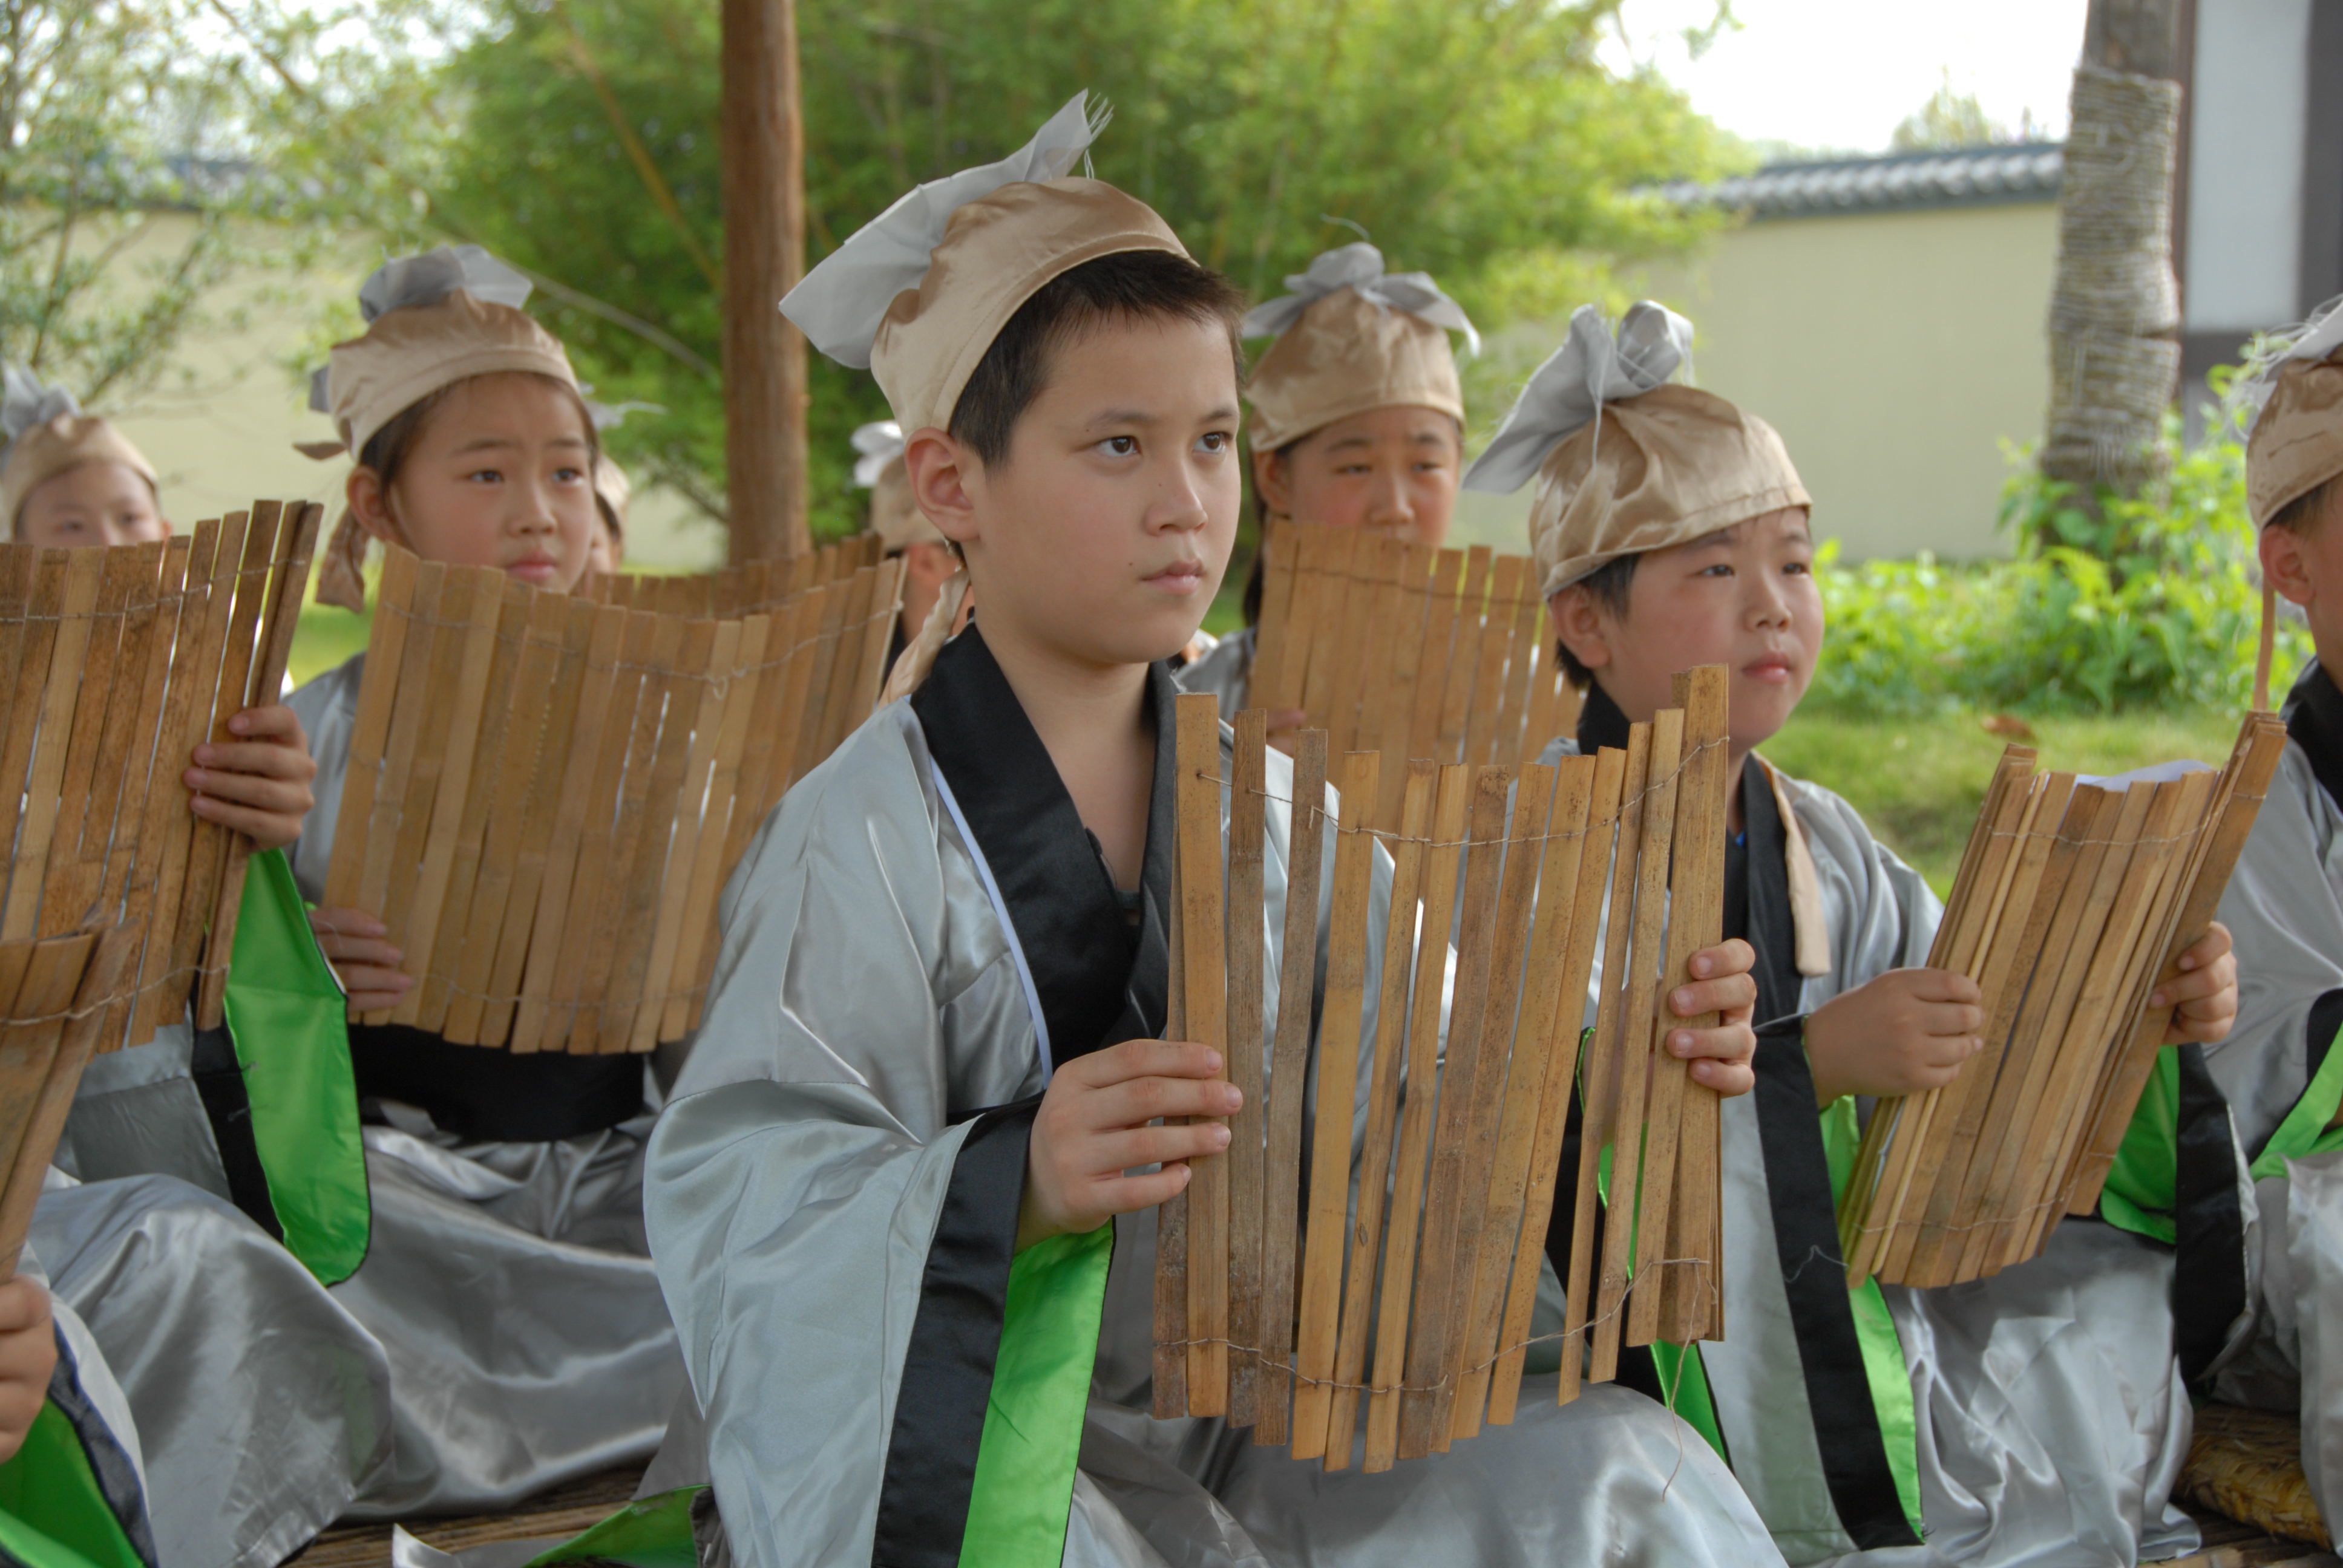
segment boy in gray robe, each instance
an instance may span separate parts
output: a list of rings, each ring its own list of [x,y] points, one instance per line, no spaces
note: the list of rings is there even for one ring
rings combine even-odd
[[[913,191],[811,273],[785,305],[825,353],[873,368],[904,430],[911,490],[974,578],[980,623],[947,644],[938,617],[904,654],[890,701],[785,798],[737,869],[721,907],[723,946],[699,1045],[653,1137],[646,1197],[652,1246],[708,1426],[713,1492],[740,1563],[1020,1562],[1096,1563],[1763,1563],[1777,1558],[1729,1475],[1684,1425],[1625,1391],[1603,1390],[1384,1475],[1342,1474],[1304,1497],[1275,1483],[1316,1473],[1212,1421],[1150,1419],[1153,1211],[1227,1136],[1213,1118],[1234,1109],[1216,1052],[1164,1040],[1173,688],[1166,659],[1188,641],[1226,565],[1237,513],[1235,299],[1147,207],[1102,182],[1061,177],[1095,133],[1078,98],[1011,159]],[[1731,1021],[1698,1034],[1694,1072],[1725,1093],[1745,1090],[1745,951],[1705,952],[1686,1014],[1718,1007]],[[1272,952],[1281,923],[1289,814],[1272,805],[1267,882]],[[1272,757],[1268,789],[1291,793],[1291,769]]]
[[[1672,673],[1698,663],[1732,670],[1725,932],[1754,943],[1759,991],[1756,1092],[1723,1111],[1728,1336],[1696,1347],[1656,1346],[1639,1370],[1643,1385],[1688,1415],[1734,1466],[1789,1561],[1916,1564],[2127,1563],[2186,1551],[2194,1529],[2166,1500],[2187,1446],[2190,1407],[2172,1365],[2169,1249],[2095,1222],[2061,1225],[2042,1256],[1989,1279],[1936,1292],[1845,1283],[1835,1213],[1868,1099],[1945,1084],[1982,1045],[1977,989],[1966,977],[1924,968],[1942,907],[1922,879],[1873,836],[1845,799],[1769,765],[1754,751],[1787,722],[1812,676],[1824,636],[1805,492],[1775,431],[1722,398],[1670,381],[1690,346],[1691,324],[1646,301],[1613,331],[1585,307],[1465,480],[1467,487],[1507,492],[1538,477],[1530,527],[1564,661],[1588,691],[1575,739],[1557,741],[1551,755],[1624,744],[1628,724],[1668,705]],[[2202,1037],[2217,1038],[2235,1005],[2226,936],[2217,931],[2196,949],[2197,970],[2169,995]],[[1567,1264],[1571,1212],[1557,1204],[1548,1258]]]

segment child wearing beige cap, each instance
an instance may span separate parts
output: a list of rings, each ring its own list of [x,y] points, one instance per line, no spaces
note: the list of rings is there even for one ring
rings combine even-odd
[[[2337,676],[2343,666],[2343,302],[2269,344],[2239,385],[2251,421],[2247,450],[2248,510],[2258,528],[2266,589],[2301,608],[2317,651],[2282,703],[2288,743],[2220,908],[2236,937],[2242,1000],[2236,1033],[2204,1063],[2250,1164],[2251,1184],[2198,1182],[2199,1202],[2217,1211],[2228,1243],[2214,1266],[2196,1271],[2177,1305],[2211,1364],[2210,1392],[2221,1401],[2299,1413],[2302,1467],[2323,1516],[2343,1520],[2343,1052],[2333,1049],[2343,1022],[2343,704]],[[2274,624],[2265,603],[2265,671]]]
[[[1875,838],[1844,799],[1768,764],[1756,750],[1788,721],[1813,675],[1825,635],[1805,488],[1776,431],[1720,397],[1672,381],[1691,347],[1691,323],[1647,301],[1613,328],[1585,307],[1464,480],[1467,487],[1504,493],[1536,480],[1530,528],[1563,662],[1587,689],[1576,736],[1555,742],[1547,759],[1627,742],[1627,726],[1669,705],[1671,675],[1695,664],[1723,664],[1731,671],[1725,931],[1756,949],[1757,1091],[1723,1110],[1727,1335],[1723,1342],[1637,1352],[1636,1381],[1683,1411],[1731,1463],[1790,1562],[1996,1564],[2131,1563],[2188,1550],[2195,1529],[2167,1499],[2187,1446],[2189,1406],[2171,1354],[2171,1249],[2106,1224],[2063,1224],[2040,1257],[1986,1280],[1935,1292],[1845,1282],[1835,1210],[1868,1099],[1944,1084],[1981,1045],[1977,988],[1965,977],[1924,967],[1942,907],[1923,879]],[[2218,1039],[2235,1009],[2234,968],[2218,929],[2191,951],[2193,971],[2171,989],[2193,1039]],[[1572,1217],[1559,1205],[1547,1252],[1567,1265]]]
[[[786,797],[741,859],[722,910],[722,948],[699,1042],[654,1136],[647,1202],[652,1240],[708,1427],[714,1493],[735,1561],[747,1564],[939,1562],[1085,1563],[1765,1563],[1775,1556],[1724,1467],[1665,1412],[1629,1393],[1597,1388],[1569,1407],[1525,1395],[1521,1422],[1385,1475],[1324,1474],[1211,1422],[1150,1418],[1155,1208],[1187,1183],[1187,1158],[1225,1147],[1217,1118],[1233,1108],[1216,1051],[1166,1040],[1175,689],[1167,662],[1192,637],[1226,566],[1238,525],[1236,297],[1146,206],[1104,182],[1067,176],[1098,129],[1078,97],[1011,158],[915,189],[811,271],[784,309],[833,358],[871,367],[906,434],[905,469],[919,508],[960,550],[982,609],[958,637],[930,615],[896,672],[910,698],[886,704]],[[1701,1081],[1745,1088],[1745,1024],[1703,1033]],[[1290,824],[1272,803],[1266,872],[1274,952]],[[1749,987],[1725,952],[1695,1000],[1737,1016]],[[1272,756],[1268,792],[1291,791],[1291,769]]]
[[[9,366],[0,377],[0,515],[7,518],[8,537],[21,543],[56,548],[135,544],[167,538],[171,528],[160,512],[156,472],[142,453],[109,420],[83,414],[70,391],[45,385],[29,372]]]
[[[393,1466],[358,1503],[372,1516],[499,1509],[557,1483],[650,1453],[682,1385],[681,1367],[640,1230],[641,1153],[656,1101],[641,1057],[516,1053],[457,1045],[412,1028],[349,1026],[357,1090],[374,1120],[365,1131],[375,1216],[367,1261],[335,1294],[389,1350],[397,1426]],[[389,262],[360,291],[365,334],[335,346],[312,395],[337,427],[337,450],[356,459],[317,597],[356,608],[364,606],[363,552],[371,538],[398,543],[428,560],[499,567],[518,581],[567,591],[588,570],[600,502],[597,427],[560,342],[523,311],[528,280],[473,246]],[[318,759],[317,807],[291,853],[295,876],[310,900],[323,895],[366,659],[362,653],[293,694]],[[357,1007],[392,1005],[411,983],[373,910],[318,910],[313,918]]]
[[[1448,335],[1457,331],[1475,351],[1479,336],[1462,309],[1423,272],[1387,274],[1381,251],[1363,240],[1318,256],[1305,271],[1284,279],[1290,293],[1256,307],[1244,320],[1244,337],[1274,338],[1255,367],[1246,388],[1257,514],[1264,535],[1286,520],[1380,530],[1435,549],[1446,539],[1461,477],[1464,410],[1459,373]],[[1182,688],[1218,694],[1227,713],[1245,707],[1258,633],[1251,624],[1182,671]],[[1306,717],[1297,710],[1271,714],[1273,735],[1297,728]],[[1258,617],[1261,576],[1258,561],[1245,598],[1248,622]]]

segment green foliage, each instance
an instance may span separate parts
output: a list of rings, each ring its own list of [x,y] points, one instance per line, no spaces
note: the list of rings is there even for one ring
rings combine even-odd
[[[2135,499],[2103,493],[2097,516],[2074,503],[2071,487],[2041,478],[2028,453],[2014,451],[2000,520],[2018,547],[2014,559],[1953,566],[1927,557],[1841,567],[1828,546],[1816,568],[1831,624],[1812,699],[1885,712],[1919,713],[1962,705],[2019,711],[2113,711],[2178,705],[2239,709],[2248,701],[2261,614],[2254,533],[2246,508],[2243,447],[2234,428],[2217,428],[2194,448],[2184,448],[2177,417],[2166,431],[2174,466],[2167,484]],[[2311,653],[2308,632],[2294,619],[2281,619],[2274,683],[2281,685]]]
[[[809,263],[915,183],[1005,155],[1078,88],[1091,87],[1116,106],[1094,166],[1161,210],[1198,256],[1262,295],[1359,226],[1387,249],[1394,267],[1431,269],[1473,309],[1556,311],[1609,261],[1679,251],[1718,221],[1639,193],[1659,180],[1715,175],[1731,149],[1673,88],[1648,73],[1614,78],[1594,54],[1614,0],[1525,5],[1508,0],[799,0]],[[661,405],[615,433],[617,453],[720,512],[719,12],[711,0],[396,0],[383,21],[308,6],[246,25],[246,39],[302,86],[288,110],[324,215],[376,226],[391,245],[476,239],[541,277],[541,308],[601,397]],[[815,358],[810,415],[816,527],[836,532],[859,523],[863,501],[849,486],[849,431],[884,408],[869,377]]]

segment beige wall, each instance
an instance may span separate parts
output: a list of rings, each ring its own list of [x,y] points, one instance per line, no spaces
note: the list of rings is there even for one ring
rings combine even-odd
[[[2056,248],[2056,206],[2041,203],[1771,221],[1723,235],[1707,256],[1685,268],[1654,273],[1643,286],[1696,324],[1695,381],[1765,417],[1780,430],[1814,499],[1816,535],[1841,538],[1848,558],[1932,552],[1956,558],[2006,551],[1993,525],[2007,468],[2000,443],[2038,439],[2047,393],[2046,321]],[[1527,494],[1513,498],[1465,497],[1458,532],[1478,543],[1519,539]]]

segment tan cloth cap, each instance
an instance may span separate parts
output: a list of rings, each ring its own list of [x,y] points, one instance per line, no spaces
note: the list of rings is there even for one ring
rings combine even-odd
[[[1477,351],[1479,336],[1463,311],[1423,272],[1388,274],[1380,250],[1362,240],[1322,254],[1302,273],[1284,278],[1291,294],[1256,307],[1244,321],[1245,337],[1277,336],[1254,369],[1245,394],[1253,412],[1252,437],[1256,450],[1274,450],[1342,419],[1382,407],[1430,407],[1463,423],[1461,381],[1446,332],[1457,329]]]
[[[857,428],[850,438],[859,457],[853,472],[856,485],[872,490],[868,523],[869,530],[879,537],[886,552],[896,553],[917,542],[947,543],[944,538],[919,509],[913,498],[903,457],[905,443],[900,426],[893,420],[871,422]]]
[[[12,534],[26,497],[45,480],[85,463],[117,462],[140,476],[152,491],[158,489],[157,475],[142,453],[108,421],[101,417],[74,414],[61,414],[28,428],[10,441],[0,459],[0,515]]]
[[[2284,508],[2321,484],[2343,473],[2343,357],[2315,360],[2290,360],[2278,368],[2247,444],[2247,488],[2249,510],[2256,526],[2266,526]]]
[[[957,208],[920,285],[897,296],[879,328],[871,351],[871,370],[904,429],[948,428],[960,395],[994,340],[1020,307],[1046,284],[1075,267],[1105,256],[1139,251],[1187,254],[1169,226],[1151,207],[1101,180],[1063,177],[1045,183],[1015,183]]]
[[[871,368],[904,431],[946,427],[973,370],[1014,313],[1048,282],[1080,265],[1106,256],[1140,250],[1187,255],[1168,225],[1146,205],[1100,180],[1063,177],[1107,123],[1107,113],[1079,93],[1011,157],[917,186],[858,231],[808,274],[779,307],[820,350],[840,364]]]
[[[1446,330],[1409,312],[1381,307],[1346,286],[1311,305],[1294,326],[1276,339],[1256,366],[1246,391],[1252,413],[1251,437],[1255,450],[1275,450],[1342,419],[1385,407],[1427,407],[1463,421],[1464,412],[1459,372]]]
[[[376,319],[362,337],[334,345],[329,360],[327,392],[330,411],[346,450],[355,458],[384,425],[431,394],[470,377],[506,371],[544,374],[576,389],[578,381],[560,342],[522,310],[478,297],[460,288],[432,303],[391,309]]]
[[[1543,464],[1529,523],[1544,597],[1551,595],[1616,558],[1682,545],[1770,511],[1812,505],[1778,434],[1766,423],[1712,394],[1679,385],[1664,385],[1638,396],[1604,405],[1599,418],[1564,440]]]

